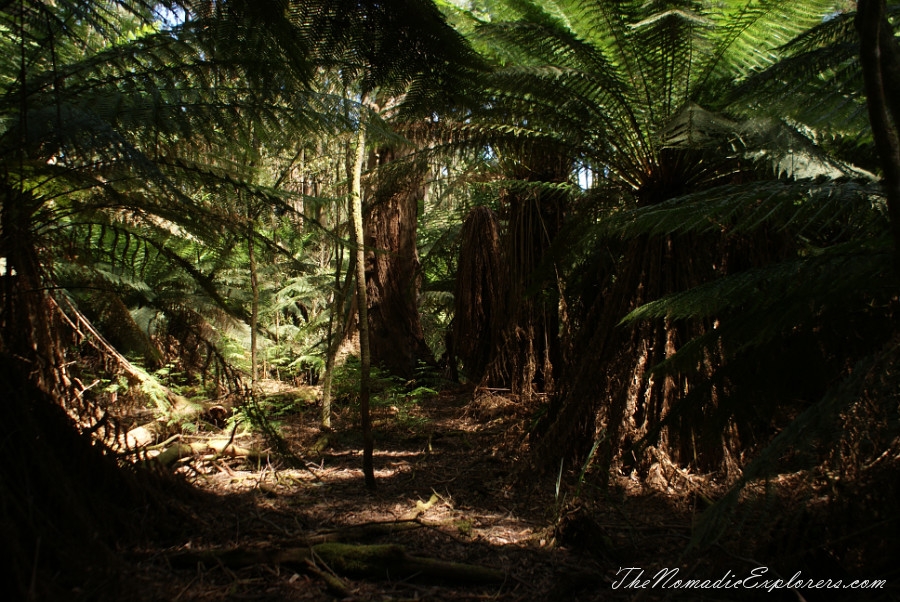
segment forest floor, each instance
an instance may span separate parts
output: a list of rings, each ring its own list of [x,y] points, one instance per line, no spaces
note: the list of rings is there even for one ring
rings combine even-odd
[[[318,425],[319,405],[287,390],[279,392],[279,430],[307,467],[287,469],[272,458],[251,463],[237,458],[220,458],[213,462],[185,459],[180,469],[202,494],[187,510],[193,518],[191,531],[120,551],[130,567],[120,576],[123,599],[187,601],[208,600],[593,600],[670,599],[672,591],[613,587],[626,567],[641,567],[647,579],[663,568],[679,568],[682,575],[722,576],[726,565],[735,573],[753,568],[752,561],[735,558],[690,558],[682,556],[690,541],[696,496],[685,493],[650,491],[626,477],[599,490],[588,477],[578,486],[578,466],[567,472],[557,493],[557,475],[533,475],[521,457],[529,417],[501,394],[483,393],[475,398],[471,390],[446,391],[399,407],[382,407],[375,413],[377,491],[367,491],[363,485],[361,442],[355,410],[339,409],[326,444]],[[172,559],[192,554],[233,550],[262,552],[309,545],[310,536],[347,532],[356,544],[400,544],[408,554],[496,569],[504,574],[502,581],[484,585],[406,577],[371,579],[341,576],[337,589],[323,577],[331,568],[313,558],[314,566],[262,561],[248,566],[235,566],[225,557],[180,565]],[[702,599],[696,592],[682,599]]]

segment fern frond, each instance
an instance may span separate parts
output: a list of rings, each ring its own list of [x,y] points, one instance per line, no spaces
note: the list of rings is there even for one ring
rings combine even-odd
[[[887,290],[880,283],[890,274],[889,249],[886,239],[882,237],[880,243],[855,241],[830,247],[807,256],[756,269],[736,273],[648,303],[635,309],[622,319],[621,323],[667,318],[675,320],[696,319],[718,320],[717,327],[686,343],[675,353],[654,369],[666,373],[693,370],[702,360],[705,354],[724,341],[727,355],[740,355],[749,349],[763,346],[798,329],[811,328],[821,321],[823,312],[839,314],[854,311],[865,297],[876,298],[883,297]]]
[[[887,219],[883,196],[875,183],[865,180],[779,179],[755,182],[750,185],[730,184],[675,198],[658,205],[613,214],[603,219],[599,225],[600,231],[614,236],[633,236],[644,233],[654,235],[719,232],[727,236],[749,234],[761,229],[788,230],[796,235],[825,244],[830,240],[839,240],[850,235],[866,235],[883,232]]]
[[[716,21],[715,43],[710,53],[702,59],[700,81],[707,81],[711,78],[745,76],[770,66],[778,59],[777,49],[783,47],[797,36],[818,24],[833,7],[833,2],[826,0],[786,3],[773,0],[730,0],[719,4],[719,8],[711,10],[711,15]]]

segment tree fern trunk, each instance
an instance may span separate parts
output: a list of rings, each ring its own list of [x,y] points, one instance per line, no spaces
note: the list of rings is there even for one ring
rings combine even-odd
[[[504,276],[504,311],[495,318],[492,340],[493,348],[484,372],[483,383],[495,387],[508,387],[523,399],[528,399],[537,394],[553,392],[561,360],[561,344],[559,336],[559,289],[557,280],[548,276],[556,271],[551,249],[562,224],[566,210],[567,200],[565,193],[550,186],[566,182],[570,173],[567,159],[551,152],[533,151],[512,175],[523,183],[504,191],[507,223],[502,248],[506,269]]]
[[[884,0],[859,0],[856,25],[860,35],[860,60],[864,78],[868,109],[875,144],[882,162],[883,178],[882,184],[885,190],[894,244],[895,269],[900,270],[900,133],[897,128],[900,110],[897,106],[898,99],[887,93],[891,87],[895,87],[900,76],[900,65],[897,60],[897,54],[892,34],[882,35],[884,31],[891,32],[890,25],[886,22]]]
[[[452,338],[452,350],[448,344],[451,365],[455,362],[455,357],[461,359],[465,375],[470,382],[479,383],[484,376],[492,353],[497,346],[494,338],[495,324],[503,314],[505,297],[505,267],[501,250],[501,225],[496,215],[489,207],[477,207],[469,213],[462,228],[459,260],[454,299],[455,307]]]
[[[366,138],[364,126],[360,121],[356,143],[356,155],[353,167],[353,176],[351,186],[351,217],[353,228],[353,238],[356,248],[356,276],[359,322],[360,354],[360,411],[364,445],[363,466],[365,485],[370,490],[375,488],[373,461],[373,451],[374,445],[369,405],[370,399],[370,375],[371,355],[367,303],[363,215],[362,210],[361,179],[363,163],[366,157]]]

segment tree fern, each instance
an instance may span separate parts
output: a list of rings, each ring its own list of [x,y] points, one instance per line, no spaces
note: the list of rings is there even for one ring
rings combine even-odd
[[[566,400],[587,394],[610,395],[608,406],[578,414],[577,403],[562,404],[550,441],[557,442],[560,433],[591,431],[581,451],[602,427],[630,417],[627,404],[640,397],[620,401],[620,390],[644,381],[640,394],[653,398],[640,412],[658,412],[656,422],[641,414],[639,426],[617,441],[638,458],[651,446],[666,446],[675,456],[696,458],[722,448],[721,432],[740,439],[743,452],[758,453],[728,495],[705,515],[695,543],[710,544],[721,536],[745,486],[784,470],[787,452],[802,454],[810,477],[831,478],[835,457],[823,451],[853,438],[844,419],[866,403],[874,407],[892,403],[892,393],[877,384],[876,371],[892,371],[896,358],[892,321],[896,283],[892,265],[887,206],[875,176],[849,163],[857,158],[874,171],[870,138],[858,91],[861,84],[850,14],[824,22],[777,50],[787,58],[760,72],[742,73],[772,64],[769,58],[738,61],[737,87],[716,114],[701,105],[711,97],[696,87],[695,104],[682,105],[649,136],[660,156],[706,162],[705,184],[685,194],[683,188],[644,206],[611,180],[598,185],[596,194],[607,201],[595,228],[583,229],[585,240],[612,257],[587,259],[585,266],[602,266],[597,277],[586,277],[581,290],[600,291],[593,310],[585,312],[584,350],[610,345],[617,356],[594,354],[583,369],[572,372],[575,383]],[[655,285],[653,275],[670,283],[686,265],[703,276],[680,288]],[[578,381],[596,379],[596,364],[607,359],[608,388],[579,385]],[[654,366],[648,371],[619,360],[624,353],[639,353]],[[681,391],[667,404],[654,396],[669,385]],[[660,245],[667,261],[648,261],[646,249]],[[876,480],[847,485],[872,496]],[[869,460],[892,449],[891,444],[859,454]],[[617,299],[626,290],[637,290],[630,304]],[[701,61],[709,77],[716,78],[724,73]],[[685,245],[695,246],[689,257],[675,254]],[[641,465],[626,461],[620,467],[629,471]],[[717,60],[733,65],[726,51]],[[830,550],[837,542],[818,537]],[[893,464],[880,474],[892,479]],[[831,500],[840,508],[843,498],[838,494]]]
[[[753,91],[766,92],[766,76],[781,81],[778,71],[807,43],[842,20],[821,24],[834,3],[723,2],[493,2],[490,18],[474,11],[454,13],[479,48],[496,63],[494,73],[484,79],[484,105],[473,108],[460,136],[476,144],[489,140],[492,148],[514,160],[535,148],[551,149],[602,174],[589,191],[570,190],[579,217],[597,224],[567,226],[595,255],[571,248],[574,290],[593,299],[578,303],[582,360],[568,370],[566,391],[552,408],[548,450],[564,439],[572,444],[583,433],[579,450],[588,450],[597,431],[608,432],[606,459],[622,452],[614,448],[664,418],[678,397],[664,392],[704,389],[703,362],[718,363],[708,356],[731,326],[729,339],[764,347],[795,323],[815,322],[804,295],[824,293],[817,287],[851,264],[861,269],[861,281],[881,274],[881,255],[858,242],[867,235],[880,239],[884,226],[883,201],[869,173],[833,156],[834,140],[852,129],[820,130],[798,112],[786,116],[764,110]],[[772,293],[772,304],[741,323],[740,295]],[[636,407],[644,425],[627,436],[615,431]],[[783,320],[768,318],[765,334],[746,330],[771,309],[784,309]],[[671,387],[640,366],[667,365],[666,375],[678,374]],[[781,292],[760,288],[768,279],[798,286]],[[750,353],[743,343],[728,344],[737,356]],[[598,364],[608,373],[606,385],[596,379]],[[695,409],[707,404],[696,394],[690,397]],[[589,400],[608,399],[605,408]]]

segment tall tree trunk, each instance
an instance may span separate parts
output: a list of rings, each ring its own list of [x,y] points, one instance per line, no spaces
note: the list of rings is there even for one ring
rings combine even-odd
[[[434,364],[433,356],[425,341],[418,311],[417,300],[420,288],[420,265],[417,252],[417,224],[419,200],[423,198],[425,170],[419,161],[410,158],[413,152],[392,147],[381,147],[369,165],[381,168],[367,211],[365,244],[369,249],[365,265],[371,333],[372,360],[397,375],[410,380],[414,375],[419,362]]]
[[[370,400],[370,376],[371,356],[367,302],[362,194],[361,178],[363,165],[366,157],[366,137],[364,124],[360,120],[356,143],[356,154],[353,166],[353,175],[351,185],[351,216],[356,258],[356,273],[359,322],[360,356],[360,412],[364,446],[363,465],[365,484],[368,489],[373,490],[376,485],[374,476],[373,459],[374,444],[369,406]]]
[[[859,0],[856,25],[860,35],[860,60],[863,71],[869,116],[876,148],[881,158],[883,174],[882,184],[885,191],[894,243],[894,253],[895,269],[900,270],[900,131],[900,57],[890,25],[885,17],[885,0]]]
[[[723,364],[724,351],[720,345],[710,345],[701,356],[679,371],[657,372],[653,369],[672,357],[684,344],[717,328],[712,318],[673,319],[660,317],[622,324],[622,320],[635,308],[732,274],[771,264],[796,256],[793,239],[787,231],[741,237],[718,233],[696,234],[642,234],[606,240],[608,259],[598,258],[593,276],[586,273],[582,291],[592,291],[578,320],[580,334],[573,348],[573,359],[557,395],[551,401],[541,441],[533,447],[536,459],[549,467],[558,466],[561,458],[583,462],[593,453],[602,469],[651,470],[663,459],[707,471],[719,469],[731,471],[735,454],[740,451],[741,439],[732,417],[739,411],[719,412],[719,401],[742,385],[727,378],[713,379]],[[696,163],[698,157],[684,156],[682,150],[662,152],[657,158],[656,179],[648,178],[634,196],[635,206],[656,206],[677,195],[701,190],[716,178],[689,187],[677,165]],[[754,172],[742,173],[738,164],[721,167],[734,178],[751,178]],[[727,322],[727,312],[715,317]],[[760,380],[756,372],[747,381]]]

